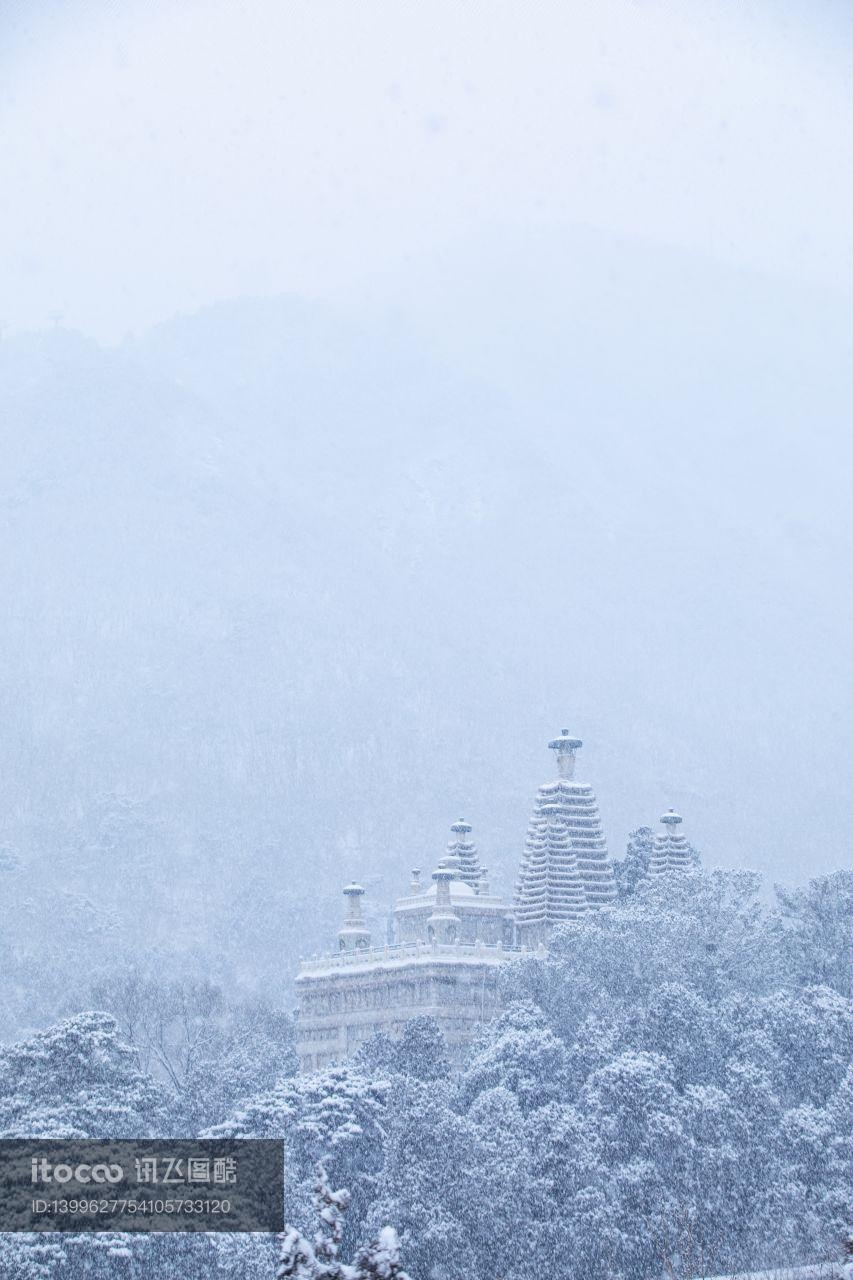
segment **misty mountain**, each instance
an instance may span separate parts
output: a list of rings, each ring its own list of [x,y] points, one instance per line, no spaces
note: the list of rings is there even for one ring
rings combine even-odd
[[[117,947],[152,957],[175,951],[211,973],[286,1001],[296,958],[333,940],[343,881],[360,878],[377,935],[413,864],[431,870],[459,813],[469,818],[496,889],[510,891],[535,787],[551,770],[544,743],[564,723],[585,740],[579,772],[596,787],[613,852],[621,853],[628,831],[675,804],[707,862],[756,866],[778,877],[830,869],[848,859],[843,765],[849,752],[849,688],[842,679],[852,620],[840,577],[849,551],[845,382],[849,341],[836,304],[775,281],[754,281],[754,308],[741,273],[670,253],[581,242],[562,259],[546,241],[526,278],[510,245],[456,272],[452,253],[425,268],[413,320],[402,321],[384,284],[361,310],[283,298],[226,302],[109,349],[61,329],[0,343],[0,517],[2,524],[0,839],[17,858],[18,896],[67,893],[70,913],[96,883],[106,961]],[[444,307],[451,276],[457,302]]]

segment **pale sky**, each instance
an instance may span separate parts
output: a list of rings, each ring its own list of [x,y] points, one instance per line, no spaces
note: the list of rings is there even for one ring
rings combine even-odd
[[[510,850],[539,770],[537,749],[564,722],[590,743],[588,758],[618,854],[627,831],[675,803],[711,860],[801,873],[847,858],[853,611],[849,597],[853,271],[853,4],[848,0],[476,0],[360,0],[13,0],[0,19],[0,330],[72,328],[108,344],[222,300],[269,298],[214,309],[109,353],[67,336],[0,344],[0,478],[8,497],[9,668],[17,690],[44,683],[38,653],[66,652],[65,634],[79,628],[82,676],[45,681],[60,726],[79,713],[81,741],[115,741],[81,762],[99,789],[106,775],[173,787],[151,704],[136,724],[136,627],[145,670],[178,670],[181,697],[200,689],[196,725],[216,713],[217,662],[246,678],[232,693],[232,721],[264,718],[267,686],[288,690],[280,647],[243,662],[228,641],[203,661],[207,620],[246,595],[293,646],[293,689],[334,689],[334,714],[357,719],[364,680],[371,680],[369,732],[379,744],[364,812],[383,813],[409,792],[394,761],[405,734],[397,711],[414,705],[428,727],[418,787],[439,822],[447,759],[493,825],[483,844]],[[272,700],[278,752],[326,738],[328,711],[316,694]],[[195,475],[222,448],[220,543]],[[488,734],[505,743],[503,790],[477,751]],[[128,636],[102,654],[87,627],[102,614]],[[787,774],[794,729],[797,754],[813,775],[808,805]],[[352,763],[353,802],[326,816],[344,840],[364,782]],[[286,795],[307,831],[314,822],[311,788]],[[312,589],[276,592],[283,564],[294,563]],[[462,601],[474,600],[454,650],[446,623]],[[177,626],[187,591],[199,591],[196,630]],[[215,766],[235,779],[230,721]],[[125,496],[131,574],[113,546],[125,518]],[[83,716],[79,677],[105,693]],[[177,607],[153,609],[174,569]],[[388,575],[373,612],[362,607],[378,572]],[[353,613],[365,613],[358,647],[348,648]],[[532,781],[511,798],[526,759]],[[162,474],[176,509],[160,508]],[[70,729],[61,748],[80,755]]]
[[[785,0],[533,0],[527,3],[436,1],[414,7],[394,0],[257,0],[253,3],[70,0],[61,4],[12,1],[2,21],[0,152],[0,325],[9,330],[62,323],[111,342],[180,311],[241,294],[291,293],[333,299],[378,278],[405,282],[408,261],[504,227],[594,227],[672,244],[769,273],[853,291],[850,211],[853,206],[853,18],[849,5]]]

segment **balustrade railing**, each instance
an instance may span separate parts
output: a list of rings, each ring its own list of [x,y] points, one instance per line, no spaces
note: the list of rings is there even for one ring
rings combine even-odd
[[[521,948],[504,944],[500,942],[492,944],[481,941],[470,943],[461,942],[447,943],[416,941],[362,949],[346,950],[301,960],[299,974],[309,973],[351,965],[433,957],[475,959],[480,958],[494,962],[520,952]]]

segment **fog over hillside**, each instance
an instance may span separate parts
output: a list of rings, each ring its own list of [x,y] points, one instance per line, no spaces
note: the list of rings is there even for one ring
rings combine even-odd
[[[511,889],[535,786],[550,774],[545,742],[564,722],[585,741],[579,773],[597,787],[612,852],[621,853],[628,831],[675,804],[707,863],[761,868],[771,879],[797,879],[849,862],[850,652],[849,374],[851,337],[845,298],[604,233],[541,231],[529,242],[500,230],[409,265],[406,297],[394,273],[328,304],[288,297],[226,301],[108,348],[62,328],[0,342],[2,560],[0,838],[16,860],[9,901],[42,913],[41,890],[91,896],[110,928],[111,948],[182,950],[228,982],[257,986],[287,1002],[295,959],[330,942],[344,880],[361,879],[377,929],[413,864],[432,868],[459,813],[469,818],[496,888]]]
[[[848,0],[431,0],[431,4],[297,0],[7,0],[0,14],[0,1152],[0,1275],[32,1280],[532,1280],[853,1276],[853,872],[849,773],[853,751],[853,235],[853,4]]]

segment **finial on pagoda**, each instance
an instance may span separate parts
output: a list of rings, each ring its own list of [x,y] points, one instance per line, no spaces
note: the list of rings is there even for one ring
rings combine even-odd
[[[674,809],[670,808],[660,819],[661,823],[671,827],[675,827],[681,824],[683,820],[682,818]]]
[[[560,736],[549,742],[549,749],[555,751],[557,756],[558,773],[561,778],[572,779],[574,775],[575,763],[575,752],[583,746],[581,739],[570,737],[568,728],[562,728]]]
[[[450,828],[453,833],[458,837],[464,835],[470,834],[472,830],[471,824],[467,823],[464,818],[460,817]]]
[[[418,868],[413,868],[411,874],[411,881],[409,887],[409,892],[413,895],[423,893],[423,886],[421,882],[421,870]]]

